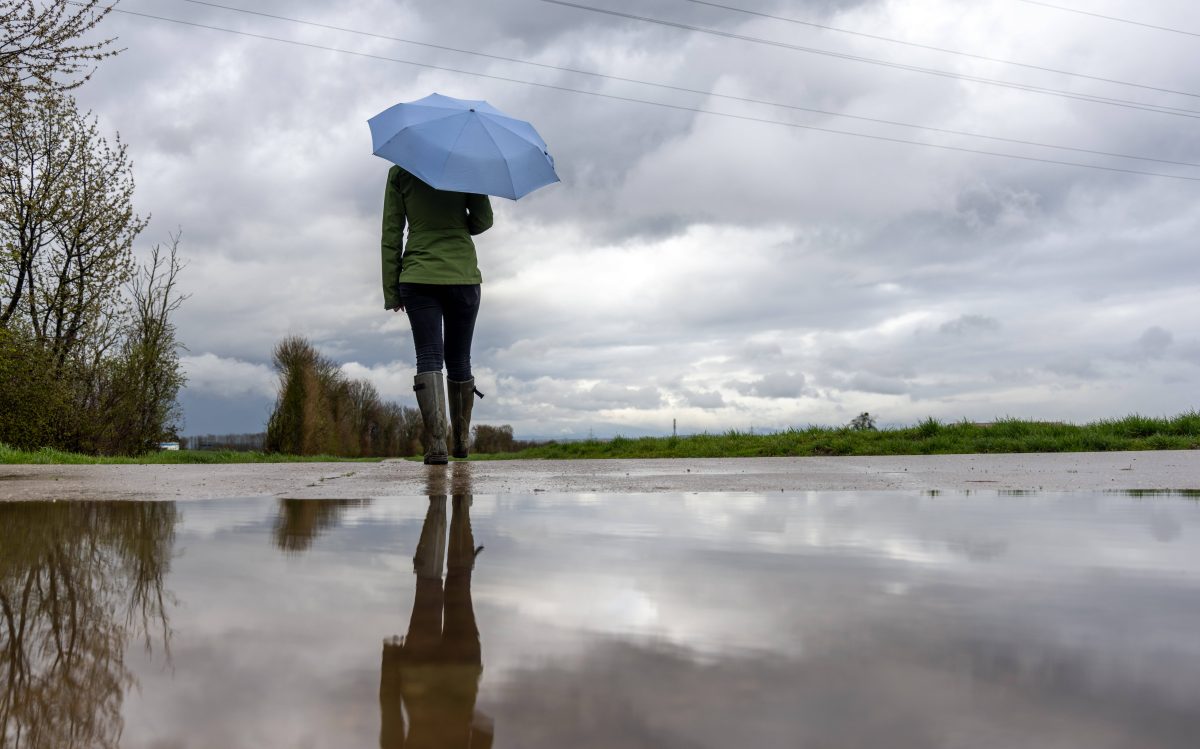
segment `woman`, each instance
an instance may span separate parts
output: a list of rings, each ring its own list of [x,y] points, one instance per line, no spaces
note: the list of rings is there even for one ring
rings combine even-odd
[[[480,299],[481,276],[472,237],[489,229],[494,219],[488,196],[436,190],[397,165],[389,170],[385,192],[382,232],[382,274],[385,308],[408,313],[418,360],[414,388],[426,431],[425,465],[448,463],[446,405],[448,396],[453,457],[467,458],[473,395],[478,395],[471,369],[470,350]],[[407,245],[402,244],[406,223],[408,227]],[[446,367],[447,383],[443,383],[442,366]]]

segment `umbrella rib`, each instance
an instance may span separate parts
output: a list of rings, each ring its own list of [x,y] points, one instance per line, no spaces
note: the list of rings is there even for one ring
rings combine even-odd
[[[498,152],[502,154],[503,152],[499,143],[498,143],[488,127],[487,119],[480,117],[479,119],[485,131],[495,146]],[[513,176],[512,168],[507,170],[510,183],[515,201],[517,198],[517,190]]]
[[[515,117],[503,114],[494,114],[488,113],[487,120],[519,135],[511,126],[511,124],[522,125],[532,125],[528,121]]]

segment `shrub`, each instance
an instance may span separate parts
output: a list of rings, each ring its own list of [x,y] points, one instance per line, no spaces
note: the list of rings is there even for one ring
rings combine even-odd
[[[28,340],[0,327],[0,415],[0,442],[19,449],[34,450],[47,445],[60,445],[73,430],[71,423],[70,391],[65,381],[53,375],[52,356],[35,341]]]
[[[294,336],[283,339],[275,348],[272,362],[279,376],[279,393],[267,426],[265,446],[268,451],[297,455],[333,455],[343,457],[388,457],[412,455],[421,451],[420,439],[422,426],[419,412],[415,409],[381,401],[375,388],[367,380],[346,380],[338,363],[318,353],[313,345],[303,337]]]

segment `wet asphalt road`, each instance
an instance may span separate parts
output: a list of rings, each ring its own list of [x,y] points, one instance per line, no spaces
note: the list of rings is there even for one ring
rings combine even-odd
[[[0,466],[0,500],[144,499],[163,500],[265,496],[338,499],[453,493],[455,482],[468,479],[475,494],[723,492],[922,490],[955,491],[1200,490],[1200,451],[1134,452],[995,455],[633,460],[485,461],[431,468],[414,461],[392,460],[379,463],[330,463],[218,465]]]

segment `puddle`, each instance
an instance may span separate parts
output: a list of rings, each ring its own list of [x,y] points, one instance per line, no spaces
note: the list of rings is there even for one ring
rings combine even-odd
[[[426,496],[353,501],[245,500],[175,503],[5,503],[0,509],[0,746],[23,747],[657,747],[1193,747],[1200,732],[1200,502],[1182,495],[833,493],[780,494],[471,496],[467,468]]]

